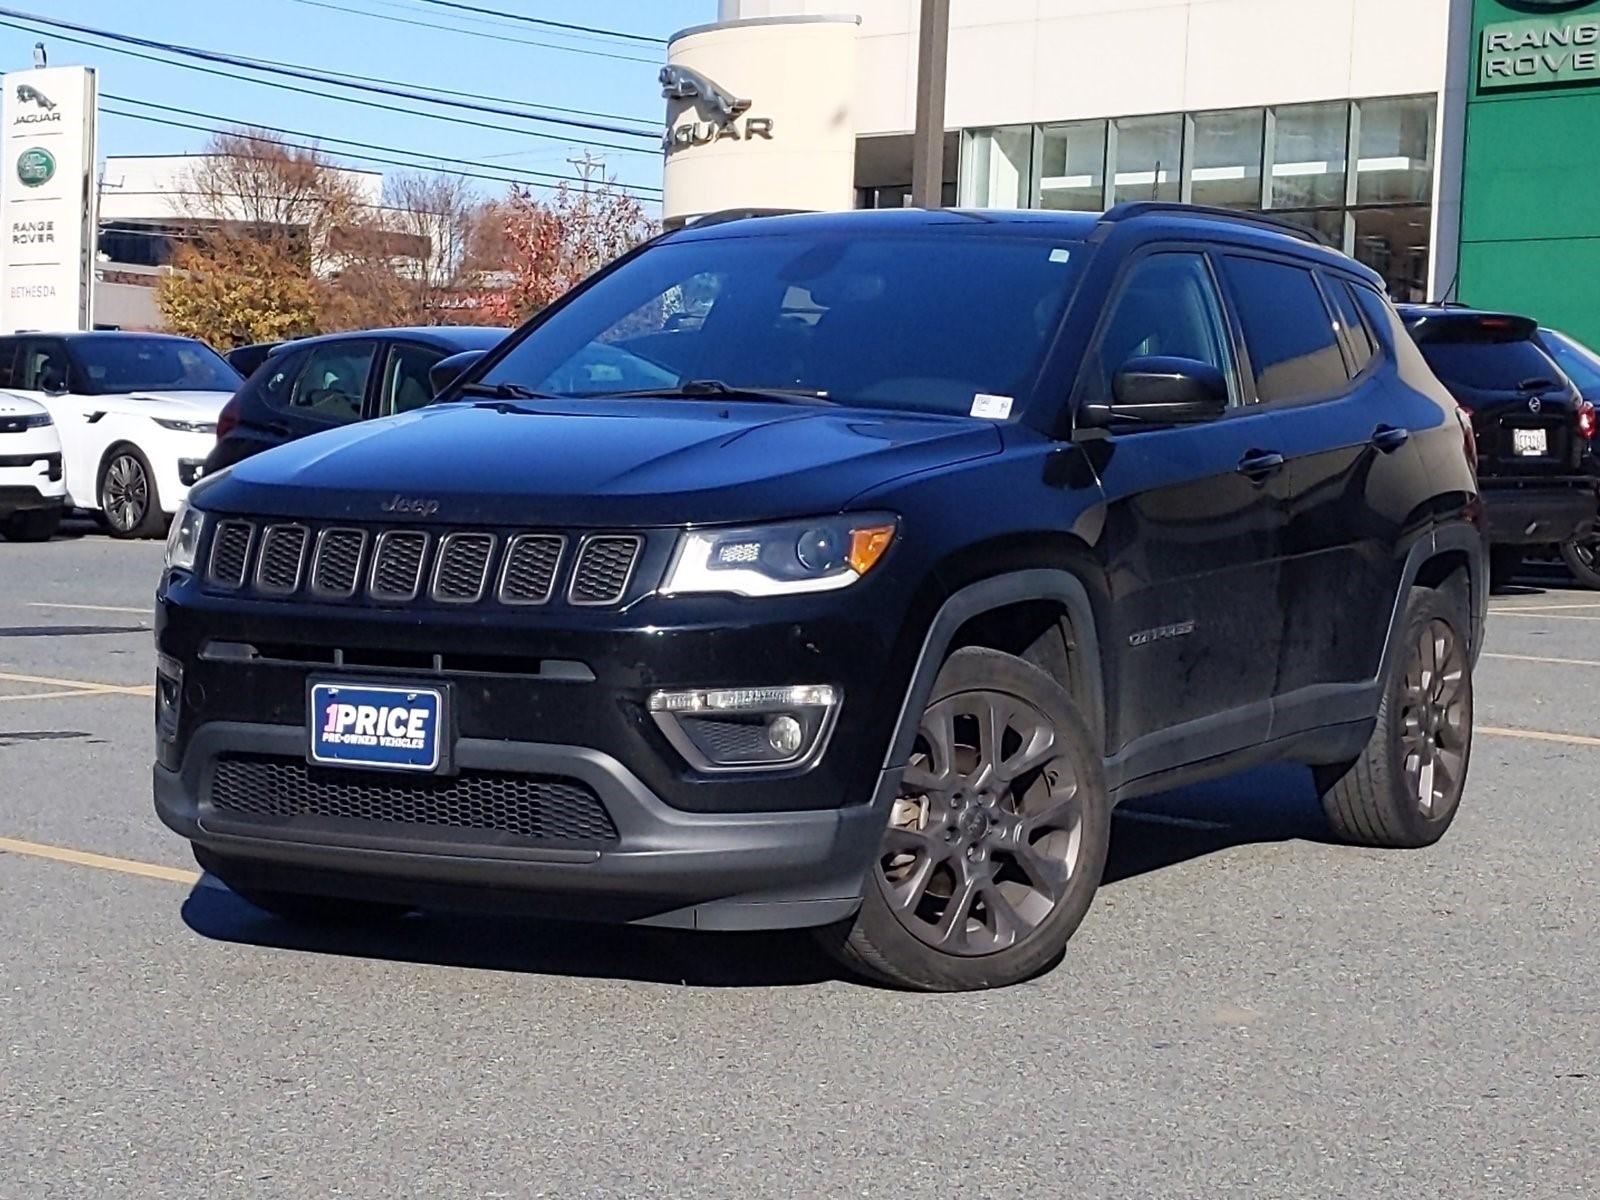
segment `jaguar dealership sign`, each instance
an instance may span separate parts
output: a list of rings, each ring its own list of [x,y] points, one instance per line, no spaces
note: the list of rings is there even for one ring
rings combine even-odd
[[[5,166],[0,178],[0,225],[5,230],[0,248],[0,334],[26,330],[74,330],[91,328],[95,231],[94,177],[97,100],[95,73],[88,67],[64,67],[11,72],[0,77],[0,158]]]
[[[671,38],[659,80],[665,105],[663,219],[669,227],[714,211],[733,208],[848,209],[854,204],[857,17],[799,17],[741,19],[686,30]]]

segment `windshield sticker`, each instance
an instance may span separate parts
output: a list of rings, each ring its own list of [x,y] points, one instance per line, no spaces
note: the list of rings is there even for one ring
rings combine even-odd
[[[1066,248],[1053,248],[1049,257],[1049,262],[1061,264],[1069,262],[1071,257],[1071,251]]]
[[[1013,403],[1013,397],[979,393],[975,395],[970,412],[970,416],[999,420],[1003,420],[1009,417]]]

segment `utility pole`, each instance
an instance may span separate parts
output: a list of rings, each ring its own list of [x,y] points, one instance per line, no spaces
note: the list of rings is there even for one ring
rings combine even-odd
[[[921,0],[916,105],[916,123],[913,144],[911,204],[916,207],[935,209],[942,206],[944,171],[945,106],[950,8],[950,0]]]

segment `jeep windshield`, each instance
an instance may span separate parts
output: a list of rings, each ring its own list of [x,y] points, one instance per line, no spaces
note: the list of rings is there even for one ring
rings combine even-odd
[[[67,349],[77,369],[81,390],[94,396],[142,391],[209,391],[232,392],[242,384],[242,378],[227,362],[201,342],[168,337],[144,337],[117,334],[71,339]]]
[[[489,389],[504,383],[553,397],[658,396],[672,401],[830,403],[967,415],[981,396],[985,415],[1006,416],[1015,397],[1018,407],[1031,390],[1076,281],[1082,243],[949,232],[936,236],[887,233],[878,236],[750,234],[668,241],[647,250],[551,313],[477,382]]]

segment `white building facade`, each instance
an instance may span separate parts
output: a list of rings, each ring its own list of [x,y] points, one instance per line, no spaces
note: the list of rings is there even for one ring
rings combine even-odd
[[[1172,200],[1271,212],[1316,229],[1384,274],[1396,298],[1418,299],[1442,290],[1454,273],[1456,211],[1449,197],[1458,195],[1460,80],[1450,78],[1451,47],[1467,36],[1470,17],[1462,0],[952,0],[947,109],[946,201],[967,205],[1099,211],[1124,200]],[[857,202],[865,206],[901,205],[910,189],[910,133],[914,127],[919,0],[722,0],[723,21],[844,13],[860,16],[854,104]]]

